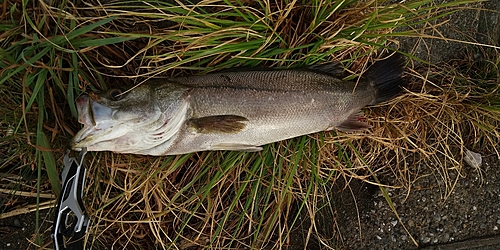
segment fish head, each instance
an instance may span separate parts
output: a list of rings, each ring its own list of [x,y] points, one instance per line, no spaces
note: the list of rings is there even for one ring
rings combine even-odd
[[[169,140],[179,129],[179,123],[181,123],[187,111],[187,102],[181,98],[169,98],[175,102],[167,104],[160,103],[155,87],[148,84],[144,84],[125,92],[117,90],[112,90],[103,95],[83,95],[77,98],[76,102],[79,123],[83,124],[83,128],[74,136],[71,142],[71,146],[75,151],[85,148],[89,151],[111,151],[121,153],[136,153],[156,146]]]

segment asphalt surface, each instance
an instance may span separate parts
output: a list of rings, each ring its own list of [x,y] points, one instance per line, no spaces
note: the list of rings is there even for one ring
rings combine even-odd
[[[340,208],[336,219],[345,249],[496,249],[500,249],[500,174],[498,162],[495,155],[484,159],[480,170],[465,166],[461,173],[450,171],[453,188],[451,193],[446,191],[446,184],[435,170],[423,165],[418,166],[422,177],[417,180],[411,187],[411,192],[404,188],[388,189],[389,194],[398,214],[400,219],[392,211],[379,188],[356,180],[350,183],[350,190],[339,193]]]

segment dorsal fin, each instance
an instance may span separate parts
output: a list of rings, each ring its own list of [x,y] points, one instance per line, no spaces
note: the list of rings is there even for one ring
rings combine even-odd
[[[304,69],[324,74],[329,75],[333,77],[339,78],[343,78],[345,74],[345,70],[343,66],[338,62],[329,62],[331,63],[316,64],[305,67]]]

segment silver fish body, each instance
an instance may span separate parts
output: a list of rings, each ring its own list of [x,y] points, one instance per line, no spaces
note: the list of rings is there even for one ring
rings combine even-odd
[[[361,121],[359,112],[362,108],[391,98],[399,93],[404,83],[401,79],[402,61],[401,56],[394,56],[382,61],[376,62],[357,83],[342,80],[339,64],[329,64],[300,69],[260,70],[225,72],[203,75],[151,81],[134,88],[117,101],[102,97],[91,98],[83,95],[77,99],[79,120],[85,127],[72,139],[72,148],[77,149],[85,147],[90,151],[112,151],[120,153],[128,153],[154,155],[171,155],[210,150],[225,150],[258,151],[262,145],[307,134],[334,129],[351,131],[370,128],[369,125]]]

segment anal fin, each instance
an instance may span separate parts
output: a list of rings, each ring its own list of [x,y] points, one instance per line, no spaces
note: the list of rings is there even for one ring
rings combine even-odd
[[[350,115],[347,120],[342,123],[336,127],[338,130],[346,132],[352,132],[365,130],[371,128],[372,126],[368,124],[364,121],[363,113],[360,111],[358,112]]]

